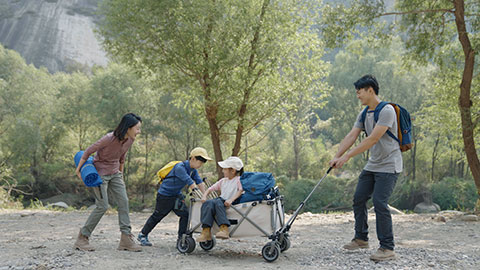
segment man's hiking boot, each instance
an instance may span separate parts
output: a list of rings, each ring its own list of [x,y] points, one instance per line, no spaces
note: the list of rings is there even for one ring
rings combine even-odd
[[[79,232],[76,242],[74,244],[74,249],[76,249],[84,251],[94,251],[95,249],[94,247],[89,244],[89,237],[86,236]]]
[[[197,239],[197,242],[203,242],[210,241],[212,240],[211,233],[211,228],[209,227],[204,227],[201,234]]]
[[[142,251],[142,247],[135,243],[135,242],[133,234],[126,234],[122,232],[121,235],[120,244],[119,242],[118,250],[124,250],[138,252]]]
[[[140,232],[138,235],[137,240],[140,242],[141,246],[152,246],[152,244],[148,239],[148,235],[144,235],[144,234]]]
[[[379,248],[375,253],[370,256],[370,258],[371,260],[376,262],[380,261],[391,260],[396,258],[395,251],[389,249]]]
[[[224,224],[223,223],[220,227],[220,231],[216,233],[216,235],[215,236],[220,239],[228,239],[229,237],[229,233],[228,226]]]
[[[351,239],[353,240],[349,243],[343,246],[344,249],[351,250],[364,249],[369,247],[368,241],[366,241],[359,239]]]

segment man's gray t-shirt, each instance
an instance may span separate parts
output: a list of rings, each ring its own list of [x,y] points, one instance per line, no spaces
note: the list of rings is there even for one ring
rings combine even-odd
[[[394,173],[398,173],[402,171],[403,165],[402,156],[398,142],[392,138],[385,132],[378,142],[370,148],[370,156],[364,170],[375,172]],[[397,127],[396,114],[393,107],[389,103],[380,111],[377,124],[383,126],[387,126],[390,132],[397,137]],[[374,110],[369,110],[366,115],[365,124],[360,121],[362,112],[360,112],[354,125],[354,127],[366,130],[367,134],[371,135],[375,125],[374,118]]]

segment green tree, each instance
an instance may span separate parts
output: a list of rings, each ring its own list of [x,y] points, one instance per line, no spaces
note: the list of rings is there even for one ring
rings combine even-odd
[[[8,181],[28,186],[29,191],[33,191],[33,196],[39,196],[45,193],[47,187],[50,191],[55,189],[54,179],[49,179],[48,174],[45,169],[59,160],[57,154],[62,151],[61,140],[65,133],[64,126],[58,121],[60,113],[59,106],[55,106],[59,83],[44,69],[37,69],[31,65],[26,65],[19,55],[12,51],[0,48],[0,70],[2,85],[0,89],[0,100],[4,100],[6,106],[2,108],[3,113],[0,129],[4,132],[0,138],[0,163],[8,173]]]
[[[91,79],[83,73],[76,72],[70,75],[59,73],[56,76],[60,84],[59,91],[57,98],[58,104],[60,108],[60,120],[76,140],[76,150],[84,150],[94,138],[91,135],[97,135],[97,132],[92,131],[92,127],[98,127],[95,114],[95,103],[92,98],[93,94],[91,83]]]
[[[358,39],[347,42],[345,49],[340,51],[335,57],[328,80],[329,84],[333,86],[332,94],[328,98],[328,102],[324,110],[319,112],[321,118],[328,119],[328,125],[322,128],[323,136],[333,144],[338,144],[351,128],[359,112],[363,109],[356,96],[353,85],[354,81],[366,74],[374,74],[378,79],[380,86],[379,94],[382,100],[398,103],[407,108],[414,117],[424,101],[426,95],[430,90],[430,77],[433,69],[431,66],[425,67],[412,64],[407,66],[401,56],[405,51],[404,45],[399,37],[395,37],[390,44],[381,44],[380,40],[373,39],[371,46],[365,36]],[[407,175],[408,174],[414,182],[415,169],[415,151],[410,151],[404,155]],[[356,168],[363,167],[365,160],[369,156],[367,151],[363,156],[355,159],[347,167]],[[413,125],[418,125],[415,120]]]
[[[174,91],[183,91],[189,98],[184,102],[194,102],[196,108],[202,108],[207,121],[216,161],[222,160],[222,143],[231,150],[231,155],[238,155],[241,150],[242,137],[277,110],[285,95],[280,86],[281,68],[280,63],[288,62],[296,56],[290,52],[303,40],[311,35],[313,30],[310,10],[316,9],[307,1],[287,1],[275,2],[264,0],[235,1],[231,0],[214,1],[108,0],[103,2],[101,12],[104,17],[100,24],[99,31],[104,38],[104,45],[109,52],[146,74],[157,74],[164,71],[164,66],[169,66],[168,79],[174,82]],[[217,174],[222,175],[220,167],[217,166]],[[312,45],[312,52],[319,51]],[[225,144],[232,143],[231,149]]]
[[[127,66],[115,63],[111,63],[107,68],[98,68],[93,70],[93,75],[91,79],[92,95],[90,95],[92,108],[100,125],[112,131],[120,121],[123,115],[130,112],[134,112],[140,105],[137,101],[136,96],[142,95],[145,85],[138,75],[132,72]]]
[[[480,162],[476,151],[475,134],[477,123],[476,112],[472,110],[472,85],[475,69],[475,59],[476,53],[480,47],[480,17],[478,13],[480,9],[480,1],[453,0],[431,1],[409,0],[396,1],[395,11],[387,10],[383,0],[353,0],[351,6],[340,5],[333,7],[327,5],[324,10],[324,22],[323,33],[329,44],[333,46],[338,41],[352,36],[355,31],[362,30],[357,26],[367,26],[376,31],[370,35],[381,34],[385,37],[393,28],[405,34],[406,42],[410,57],[425,62],[433,60],[440,65],[444,65],[443,51],[444,45],[452,43],[453,39],[458,39],[462,49],[463,64],[456,69],[460,75],[458,97],[459,111],[462,127],[462,132],[464,147],[469,166],[477,188],[478,198],[476,208],[480,210]],[[387,24],[378,18],[398,15],[399,23]]]
[[[325,104],[324,100],[329,89],[329,85],[324,81],[328,74],[328,70],[329,66],[320,59],[324,53],[311,52],[310,46],[298,46],[294,62],[284,64],[282,70],[282,87],[285,87],[289,94],[286,97],[282,106],[286,118],[285,125],[289,130],[292,137],[293,163],[291,176],[297,181],[300,175],[301,165],[309,162],[301,161],[307,144],[311,143],[310,138],[313,132],[314,126],[311,124],[317,122],[315,111],[321,109]],[[307,42],[313,44],[320,41],[315,37]],[[320,44],[314,47],[322,47]]]

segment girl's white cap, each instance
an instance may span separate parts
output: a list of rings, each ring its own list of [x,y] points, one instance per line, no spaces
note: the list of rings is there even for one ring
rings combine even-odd
[[[242,169],[244,165],[240,158],[239,158],[235,156],[232,156],[223,161],[218,162],[219,166],[223,168],[232,168],[238,171]]]

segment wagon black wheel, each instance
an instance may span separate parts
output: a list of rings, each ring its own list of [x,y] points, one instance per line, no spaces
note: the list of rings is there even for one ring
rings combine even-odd
[[[282,236],[284,237],[281,237],[279,241],[279,245],[281,252],[283,252],[289,249],[291,245],[291,243],[288,237],[286,236]]]
[[[273,242],[271,242],[267,244],[262,248],[262,255],[264,259],[268,262],[272,262],[276,260],[279,256],[281,252],[280,247]]]
[[[205,242],[199,242],[200,247],[204,250],[207,251],[211,250],[216,245],[216,241],[214,237],[211,238],[213,239]]]
[[[180,238],[177,242],[177,250],[181,253],[191,253],[195,248],[195,240],[191,237],[187,237],[186,236],[185,241],[182,241]]]

